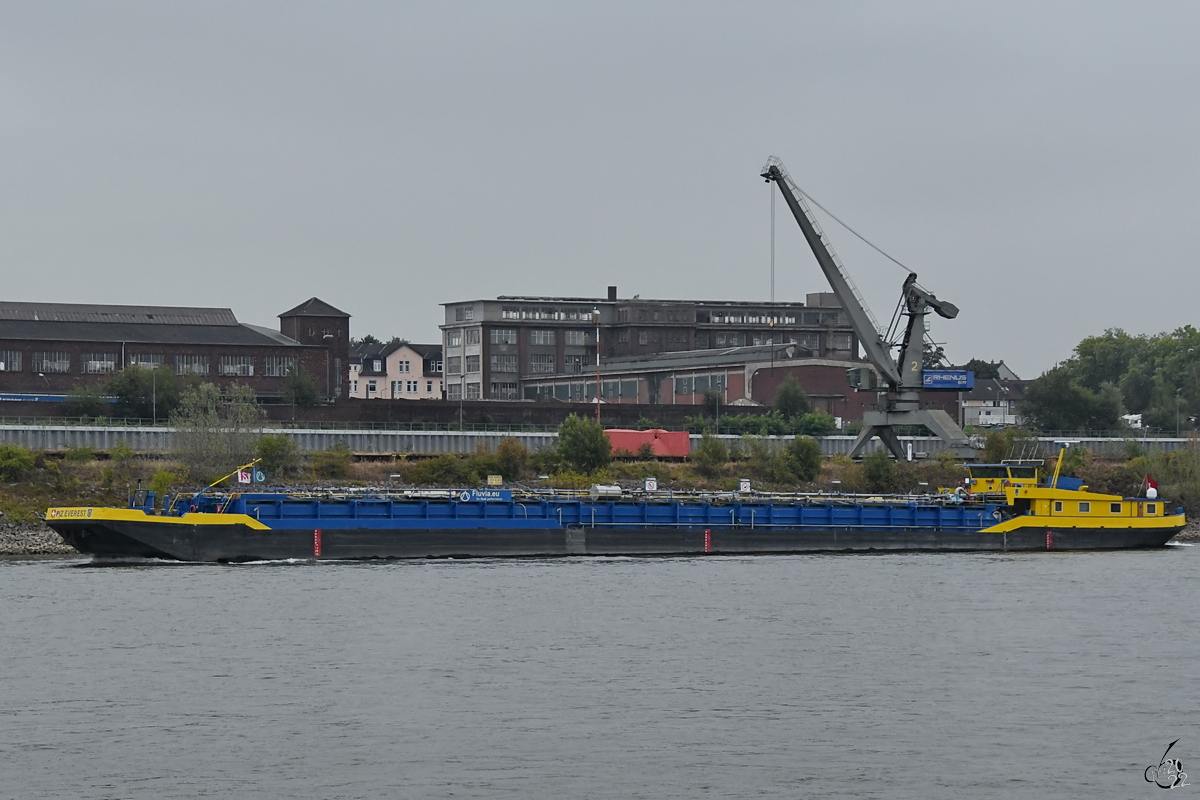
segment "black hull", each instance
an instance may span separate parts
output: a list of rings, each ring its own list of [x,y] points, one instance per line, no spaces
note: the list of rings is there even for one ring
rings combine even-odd
[[[639,556],[905,551],[1039,551],[1125,549],[1159,547],[1171,539],[1182,527],[1138,529],[1132,528],[1035,528],[999,533],[899,530],[807,529],[677,529],[673,528],[397,529],[255,530],[243,525],[198,526],[144,522],[58,522],[51,525],[78,551],[102,558],[138,558],[204,562],[231,562],[298,559],[398,559],[472,557]]]

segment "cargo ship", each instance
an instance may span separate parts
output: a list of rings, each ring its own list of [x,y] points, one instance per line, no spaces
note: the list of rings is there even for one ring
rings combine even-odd
[[[127,508],[73,507],[47,509],[46,523],[80,552],[102,559],[161,559],[195,562],[236,562],[297,559],[333,560],[476,557],[641,556],[897,551],[1048,551],[1162,547],[1186,525],[1183,509],[1171,509],[1151,491],[1139,498],[1092,492],[1078,480],[1058,476],[1041,484],[1029,463],[968,464],[968,479],[952,490],[910,495],[785,494],[749,492],[664,492],[601,486],[575,493],[542,489],[385,489],[350,492],[204,492],[156,501],[152,492],[135,492]]]

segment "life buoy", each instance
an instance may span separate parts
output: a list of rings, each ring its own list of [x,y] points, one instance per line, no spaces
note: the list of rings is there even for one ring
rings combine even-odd
[[[193,504],[192,503],[189,507],[189,512],[193,513],[197,511],[197,506]]]

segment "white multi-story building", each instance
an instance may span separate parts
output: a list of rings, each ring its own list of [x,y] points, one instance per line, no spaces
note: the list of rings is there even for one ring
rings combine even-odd
[[[408,343],[402,340],[394,340],[388,343],[358,343],[351,349],[348,395],[353,398],[368,399],[419,400],[442,399],[444,395],[442,345]]]

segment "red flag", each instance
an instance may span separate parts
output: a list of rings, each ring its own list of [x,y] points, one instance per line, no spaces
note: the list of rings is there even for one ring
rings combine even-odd
[[[1152,488],[1157,490],[1158,486],[1157,482],[1147,474],[1145,478],[1147,488]]]

